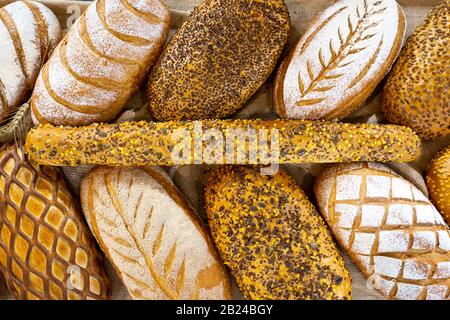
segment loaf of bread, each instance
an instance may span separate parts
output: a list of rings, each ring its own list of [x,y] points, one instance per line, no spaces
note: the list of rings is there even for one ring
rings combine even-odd
[[[428,169],[426,180],[427,185],[431,199],[446,221],[450,224],[450,145],[449,145],[438,153],[432,161]]]
[[[405,34],[405,15],[395,0],[342,0],[335,3],[321,13],[302,36],[299,42],[288,57],[281,65],[278,71],[274,86],[274,105],[278,115],[285,118],[302,119],[339,119],[348,115],[361,105],[372,93],[378,84],[388,72],[399,53]]]
[[[272,121],[254,120],[206,120],[190,122],[125,122],[118,124],[99,124],[78,128],[58,127],[43,125],[30,131],[26,140],[26,151],[33,160],[41,164],[73,166],[83,164],[95,164],[121,166],[164,165],[197,164],[247,164],[344,162],[365,160],[387,162],[391,161],[406,162],[413,160],[418,150],[419,138],[408,128],[390,125],[351,124],[301,120],[276,120]]]
[[[114,119],[137,89],[160,52],[168,33],[170,19],[168,9],[161,0],[138,1],[134,0],[97,0],[88,8],[72,27],[42,70],[38,78],[32,98],[32,112],[34,122],[76,126],[99,122],[107,122]]]
[[[427,198],[413,185],[382,164],[364,162],[352,164],[336,164],[323,171],[316,180],[314,189],[319,208],[341,246],[347,251],[372,286],[389,299],[449,299],[450,290],[450,234],[447,226],[439,213]]]
[[[103,266],[103,259],[74,199],[64,181],[60,170],[52,167],[38,166],[27,161],[21,149],[11,145],[5,145],[0,151],[0,269],[10,290],[17,299],[70,299],[106,299],[108,295],[108,279]]]
[[[382,94],[381,106],[388,121],[395,124],[399,124],[411,127],[423,139],[429,140],[450,135],[450,97],[449,93],[450,73],[449,67],[450,55],[449,47],[450,31],[450,0],[444,0],[437,8],[433,9],[425,22],[417,28],[407,41],[398,59],[389,75]]]
[[[288,39],[290,32],[290,22],[288,9],[282,0],[203,0],[177,32],[158,60],[151,72],[148,84],[148,95],[150,111],[156,121],[180,120],[194,120],[226,117],[238,110],[256,91],[265,81],[272,71]]]
[[[196,299],[231,299],[230,285],[225,269],[217,256],[213,245],[200,219],[162,169],[156,168],[119,168],[97,167],[87,174],[83,180],[80,189],[80,194],[83,210],[90,226],[101,247],[108,257],[120,276],[131,297],[135,299]]]
[[[213,239],[225,263],[231,270],[245,298],[250,299],[292,300],[297,299],[351,299],[351,279],[342,259],[324,222],[305,194],[291,177],[282,170],[272,176],[262,175],[257,168],[238,166],[227,166],[214,171],[206,180],[204,200]]]
[[[30,1],[18,1],[5,6],[0,9],[0,43],[1,47],[0,62],[0,123],[8,118],[16,111],[18,107],[28,99],[33,87],[40,68],[56,46],[60,39],[61,35],[61,27],[55,15],[46,7],[38,2]]]

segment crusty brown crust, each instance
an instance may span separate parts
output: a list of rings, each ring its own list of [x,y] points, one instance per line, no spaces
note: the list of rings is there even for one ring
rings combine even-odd
[[[200,162],[212,164],[250,164],[249,139],[233,139],[231,144],[226,142],[228,135],[248,130],[273,134],[273,139],[278,139],[278,146],[270,144],[275,156],[271,159],[263,154],[263,149],[253,150],[257,152],[256,164],[283,163],[319,163],[359,161],[364,160],[387,162],[393,161],[400,162],[412,161],[417,155],[419,148],[419,139],[409,128],[387,125],[352,124],[302,120],[275,120],[271,121],[255,120],[206,120],[194,122],[125,122],[117,124],[98,124],[80,128],[58,127],[43,125],[30,131],[27,137],[26,150],[31,158],[41,164],[74,166],[82,164],[94,164],[122,166],[170,165],[199,163],[193,151],[185,150],[185,157],[178,159],[173,157],[173,149],[184,145],[176,137],[176,133],[186,133],[185,139],[193,136],[195,128],[200,128],[205,132],[211,130],[222,135],[224,143],[217,153],[222,155],[219,163],[215,158],[201,156]],[[236,154],[240,149],[244,150],[245,158],[238,157],[229,163],[224,144]],[[202,146],[211,148],[211,141],[205,140]]]
[[[344,118],[361,106],[364,102],[372,93],[391,68],[400,51],[403,41],[405,32],[406,24],[405,16],[401,7],[398,5],[398,26],[395,40],[392,46],[388,57],[378,69],[377,73],[370,79],[365,80],[366,85],[362,87],[360,91],[353,95],[343,96],[338,103],[334,104],[332,109],[322,116],[318,116],[313,111],[303,119],[323,119],[328,120]],[[298,48],[294,47],[288,57],[281,63],[276,75],[274,82],[273,98],[274,108],[278,115],[283,118],[297,118],[287,113],[284,99],[284,85],[286,72],[293,59],[295,59],[294,54]],[[315,25],[321,18],[320,14],[310,25]]]
[[[264,82],[273,70],[290,33],[290,22],[288,10],[283,0],[204,0],[194,11],[188,19],[177,32],[156,63],[149,77],[148,88],[149,108],[154,118],[159,121],[178,120],[190,120],[226,117],[238,110],[256,91]]]
[[[308,299],[351,299],[351,278],[325,224],[316,210],[293,179],[282,170],[273,176],[263,176],[257,168],[239,166],[233,167],[227,166],[212,172],[205,183],[205,205],[213,238],[226,265],[230,267],[245,298],[250,299],[280,299],[285,300]]]
[[[427,172],[426,179],[427,187],[428,187],[431,199],[447,222],[450,223],[450,146],[447,146],[436,155],[431,162]]]
[[[215,299],[231,299],[231,285],[224,267],[217,255],[213,244],[208,234],[204,225],[192,207],[162,169],[155,167],[142,167],[135,170],[142,170],[151,177],[157,181],[164,190],[172,199],[175,203],[183,209],[186,216],[194,225],[196,229],[206,241],[208,248],[208,253],[215,261],[212,267],[201,270],[186,270],[181,274],[195,272],[194,276],[198,277],[195,288],[189,288],[189,299],[199,299],[201,289],[209,290],[213,286],[222,286],[223,290],[223,294],[216,294]],[[92,231],[98,242],[115,269],[122,279],[129,279],[133,268],[127,265],[128,269],[118,265],[111,255],[115,248],[108,246],[104,240],[104,234],[100,230],[99,223],[107,223],[104,221],[99,221],[100,218],[94,207],[94,201],[95,197],[99,197],[96,187],[95,177],[110,175],[114,175],[119,169],[119,177],[122,171],[125,175],[128,169],[115,168],[114,170],[99,166],[94,168],[86,175],[81,184],[80,191],[82,206]],[[152,252],[147,252],[146,263],[156,285],[150,290],[157,296],[159,295],[158,291],[163,291],[161,296],[165,299],[179,299],[186,296],[181,296],[181,288],[177,287],[176,291],[172,291],[161,284],[163,278],[170,275],[164,271],[164,276],[158,275],[150,267],[149,261],[156,260],[154,251],[156,246],[164,246],[164,243],[158,245],[157,241],[165,241],[161,238],[159,239],[153,239],[154,243]],[[127,287],[131,296],[135,299],[148,299],[152,297],[144,293],[145,290],[138,290]],[[134,282],[138,284],[142,288],[153,285],[150,283],[145,284],[135,278]],[[207,273],[207,278],[198,275],[207,269],[211,269]],[[163,228],[161,232],[172,234],[177,233],[172,230],[164,232],[165,224],[163,224]],[[155,270],[163,269],[154,262],[153,263]],[[129,225],[127,228],[128,232],[134,232]],[[168,261],[166,260],[164,266],[165,270]],[[168,257],[167,259],[176,259],[174,254],[173,258]],[[177,282],[180,274],[178,272]],[[148,218],[153,219],[152,215]],[[123,284],[127,285],[126,280]],[[148,241],[143,238],[142,241]],[[203,257],[206,259],[210,257]]]
[[[103,257],[100,253],[75,200],[64,181],[61,171],[57,168],[40,166],[28,162],[22,151],[14,146],[6,145],[0,151],[0,181],[2,181],[0,191],[0,270],[5,277],[8,287],[17,299],[37,299],[41,300],[56,299],[107,299],[109,283],[103,264]]]
[[[439,6],[432,10],[428,18],[409,38],[393,68],[389,75],[382,94],[381,107],[388,121],[392,123],[399,124],[411,127],[422,139],[429,140],[450,135],[450,107],[449,88],[450,76],[448,64],[449,59],[448,48],[448,40],[450,36],[450,0],[445,0]]]

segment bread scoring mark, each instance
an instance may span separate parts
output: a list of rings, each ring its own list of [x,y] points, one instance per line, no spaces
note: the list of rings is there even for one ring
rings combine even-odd
[[[105,0],[98,0],[96,4],[96,12],[100,21],[105,29],[106,30],[121,41],[127,42],[135,46],[148,46],[152,44],[152,41],[138,36],[133,36],[129,35],[113,30],[108,24],[106,19],[105,10]]]
[[[128,90],[129,85],[126,83],[120,82],[113,79],[101,78],[97,78],[82,76],[77,73],[70,67],[70,63],[66,55],[67,43],[62,43],[59,49],[59,53],[61,60],[62,65],[67,71],[70,75],[74,77],[77,81],[97,87],[102,89],[111,90]]]
[[[308,94],[315,92],[326,92],[333,89],[335,85],[320,86],[321,82],[325,80],[332,80],[340,78],[343,74],[338,73],[331,75],[329,73],[343,67],[349,65],[354,62],[353,60],[344,62],[345,59],[368,48],[368,46],[358,47],[356,46],[362,42],[371,38],[376,34],[365,34],[368,30],[377,26],[382,22],[382,19],[369,24],[367,20],[372,17],[383,13],[387,7],[377,8],[381,5],[382,1],[375,2],[370,10],[366,0],[364,2],[364,12],[362,16],[358,4],[356,7],[356,15],[359,18],[355,27],[351,21],[350,13],[347,18],[347,24],[349,32],[345,40],[340,27],[338,27],[338,35],[340,47],[337,52],[333,45],[333,39],[329,40],[328,49],[331,57],[329,61],[325,62],[323,55],[322,48],[319,49],[318,58],[321,68],[318,74],[315,76],[311,66],[311,62],[308,58],[307,65],[307,69],[310,82],[309,86],[305,88],[304,81],[300,71],[298,74],[298,82],[301,98],[296,104],[298,106],[309,106],[317,104],[325,100],[327,97],[307,99]],[[303,46],[299,55],[301,56],[310,43],[321,29],[326,25],[336,16],[349,7],[342,7],[321,23],[321,24],[309,37]],[[352,82],[350,87],[352,87],[362,79],[363,79],[375,61],[380,51],[382,42],[380,44],[371,59],[366,65],[367,70],[363,69]]]
[[[46,60],[49,52],[48,48],[50,47],[50,42],[47,23],[46,23],[44,18],[39,8],[33,3],[29,1],[22,1],[28,7],[35,19],[37,23],[37,29],[39,33],[40,44],[41,50],[41,58],[42,64]]]
[[[15,49],[18,62],[23,75],[26,80],[26,86],[30,86],[30,78],[26,70],[26,58],[24,52],[21,38],[14,21],[7,11],[2,8],[0,11],[0,20],[5,26],[8,31],[10,38],[13,43]]]
[[[150,12],[144,12],[139,10],[130,4],[128,0],[120,0],[121,3],[132,13],[136,16],[142,19],[148,23],[154,25],[159,24],[162,22],[161,18]]]

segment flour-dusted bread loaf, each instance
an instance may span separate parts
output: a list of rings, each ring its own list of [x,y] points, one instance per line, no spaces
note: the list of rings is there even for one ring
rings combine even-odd
[[[364,162],[360,163],[334,165],[323,171],[316,181],[314,189],[319,208],[323,216],[328,223],[338,241],[349,254],[373,287],[378,290],[386,297],[392,299],[448,299],[450,292],[450,237],[449,229],[437,210],[421,192],[409,182],[382,164]]]
[[[60,39],[61,35],[61,28],[55,15],[46,7],[38,2],[30,1],[17,1],[0,9],[0,46],[1,50],[0,59],[0,122],[8,118],[23,103],[27,100],[32,90],[40,68],[56,46]]]
[[[408,126],[415,130],[422,139],[429,140],[450,135],[450,72],[449,68],[450,54],[449,46],[450,32],[450,0],[444,0],[439,6],[432,10],[426,21],[416,29],[414,33],[409,37],[398,59],[389,75],[382,94],[381,106],[388,121],[392,123]]]
[[[124,122],[117,124],[97,124],[76,128],[43,125],[31,130],[26,139],[26,151],[30,158],[41,164],[61,166],[76,166],[82,164],[94,164],[124,166],[197,164],[246,164],[293,163],[321,163],[359,161],[364,160],[386,162],[406,162],[414,160],[417,154],[420,140],[409,128],[390,125],[353,124],[303,120],[205,120],[201,121],[141,122]]]
[[[285,300],[302,299],[351,299],[351,279],[342,259],[324,222],[305,194],[291,177],[282,170],[272,176],[262,175],[257,168],[238,166],[233,167],[227,166],[212,172],[205,182],[205,206],[214,241],[226,265],[230,267],[244,296],[249,299],[281,299]]]
[[[74,126],[89,124],[95,122],[107,122],[114,119],[137,89],[160,52],[169,30],[169,11],[161,0],[98,0],[92,4],[70,30],[42,70],[38,78],[32,98],[32,112],[35,122]]]
[[[191,120],[221,118],[227,117],[239,109],[256,91],[265,81],[272,71],[288,39],[290,32],[290,21],[288,9],[282,0],[203,0],[177,32],[158,60],[151,72],[148,84],[148,95],[150,111],[157,121],[179,120]]]
[[[430,196],[431,199],[449,225],[450,223],[450,145],[449,145],[438,153],[431,162],[426,177],[426,181]]]
[[[108,299],[108,280],[103,264],[103,258],[75,200],[64,181],[61,170],[51,167],[39,166],[28,162],[21,149],[11,145],[5,145],[0,151],[0,269],[10,290],[17,299]]]
[[[334,4],[322,12],[303,35],[297,45],[280,67],[274,85],[274,106],[280,117],[299,119],[338,119],[347,116],[365,101],[390,69],[400,50],[405,32],[405,16],[400,6],[393,0],[342,0]]]
[[[81,183],[80,194],[83,209],[89,224],[101,247],[108,257],[118,273],[132,298],[139,299],[231,299],[230,285],[226,272],[216,253],[208,234],[197,215],[163,170],[158,168],[119,168],[97,167],[88,173]]]

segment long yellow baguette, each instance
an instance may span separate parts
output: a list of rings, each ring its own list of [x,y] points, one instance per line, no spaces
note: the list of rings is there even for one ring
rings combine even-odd
[[[118,124],[98,124],[75,128],[42,125],[30,131],[26,141],[26,151],[31,159],[38,163],[57,166],[73,166],[83,164],[97,164],[117,166],[171,165],[190,164],[233,164],[312,163],[347,162],[355,161],[406,162],[415,159],[420,140],[413,131],[405,127],[389,125],[350,124],[300,120],[206,120],[186,122],[126,122]]]

